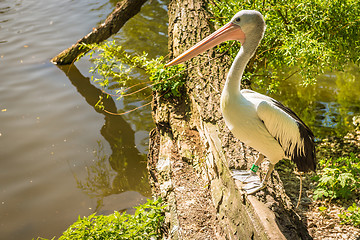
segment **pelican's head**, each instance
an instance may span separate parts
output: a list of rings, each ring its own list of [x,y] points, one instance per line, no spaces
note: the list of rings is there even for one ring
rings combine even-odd
[[[195,45],[186,51],[170,62],[165,65],[170,66],[178,64],[190,59],[219,44],[225,41],[230,40],[236,40],[240,41],[242,45],[254,45],[256,50],[256,48],[263,36],[265,29],[265,22],[262,15],[258,11],[252,10],[242,10],[235,14],[231,21]]]
[[[264,19],[261,13],[255,10],[242,10],[235,14],[233,18],[231,19],[230,24],[232,24],[238,26],[244,34],[246,38],[239,42],[242,42],[240,43],[244,44],[248,38],[248,41],[255,41],[258,39],[262,39],[266,27]]]

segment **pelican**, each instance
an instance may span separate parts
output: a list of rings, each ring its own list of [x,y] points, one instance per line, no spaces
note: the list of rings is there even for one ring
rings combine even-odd
[[[264,188],[274,168],[274,165],[283,159],[290,159],[296,164],[298,171],[302,172],[315,171],[316,167],[314,136],[312,132],[298,116],[290,109],[274,99],[251,90],[245,89],[241,90],[241,80],[245,67],[253,55],[263,37],[266,26],[263,16],[258,11],[252,10],[242,10],[235,14],[231,21],[186,51],[170,62],[165,65],[168,66],[176,65],[194,57],[215,46],[227,40],[235,40],[240,41],[241,47],[228,73],[221,97],[220,105],[225,123],[235,137],[247,145],[252,147],[260,153],[250,170],[233,170],[233,177],[243,182],[243,188],[248,194],[252,194]],[[260,182],[260,178],[256,173],[261,163],[264,159],[265,155],[270,163],[265,177]]]

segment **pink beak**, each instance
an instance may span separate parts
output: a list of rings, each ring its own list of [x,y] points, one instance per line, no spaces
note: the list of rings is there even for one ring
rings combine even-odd
[[[237,25],[230,22],[225,25],[192,47],[165,65],[166,67],[175,65],[186,61],[221,43],[228,40],[237,40],[244,44],[246,38],[244,33],[238,25]]]

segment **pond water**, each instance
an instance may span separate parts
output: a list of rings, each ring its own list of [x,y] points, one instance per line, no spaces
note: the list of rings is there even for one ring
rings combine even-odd
[[[121,116],[106,115],[96,110],[94,106],[102,92],[90,82],[88,73],[91,63],[85,58],[71,67],[58,67],[48,62],[51,58],[74,43],[103,21],[113,9],[117,1],[101,0],[78,1],[66,0],[2,0],[0,4],[0,188],[0,239],[31,239],[40,236],[48,238],[57,237],[80,216],[86,216],[94,212],[107,214],[117,210],[128,210],[141,203],[151,196],[146,167],[146,157],[149,131],[153,126],[150,107]],[[167,48],[167,22],[166,3],[159,1],[152,1],[144,6],[140,14],[115,37],[127,49],[140,52],[149,50],[156,45],[150,56],[165,55]],[[108,110],[123,112],[148,102],[133,98],[122,101],[116,101],[109,99],[104,102]],[[144,76],[138,76],[140,82]]]
[[[104,20],[118,1],[100,0],[79,1],[65,0],[1,0],[0,5],[0,199],[0,231],[2,239],[30,239],[40,236],[48,238],[57,237],[80,216],[88,216],[94,212],[108,214],[116,210],[128,210],[144,201],[150,194],[146,168],[146,160],[148,133],[153,127],[149,106],[122,116],[115,116],[98,111],[94,106],[103,93],[90,80],[89,70],[91,63],[85,58],[71,66],[59,67],[52,64],[48,61],[58,53],[70,46]],[[328,73],[318,79],[318,85],[306,88],[299,87],[299,80],[292,78],[282,82],[279,93],[272,96],[294,109],[313,129],[319,138],[326,135],[341,134],[352,127],[351,117],[360,113],[360,93],[359,72],[357,68],[349,66],[346,73]],[[166,55],[167,43],[167,26],[166,1],[154,0],[149,2],[142,8],[141,13],[129,22],[114,39],[121,44],[129,51],[141,53],[145,50],[152,57]],[[137,95],[120,101],[110,98],[103,101],[106,109],[113,112],[124,112],[148,102],[149,91],[143,91],[143,97]],[[139,73],[134,76],[136,82],[146,81],[146,77]]]

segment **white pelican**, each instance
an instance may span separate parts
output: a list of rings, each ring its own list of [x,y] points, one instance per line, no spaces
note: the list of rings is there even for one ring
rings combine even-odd
[[[233,17],[230,22],[186,51],[170,62],[166,66],[176,65],[189,59],[227,40],[237,40],[241,42],[241,48],[236,57],[229,71],[221,97],[221,109],[226,124],[233,134],[240,140],[249,146],[260,152],[259,156],[249,171],[233,170],[233,178],[241,180],[244,184],[243,189],[249,194],[254,193],[265,187],[270,175],[274,168],[274,165],[282,159],[291,159],[297,166],[298,170],[302,172],[315,171],[316,167],[314,140],[314,135],[301,119],[291,110],[279,102],[269,97],[250,90],[245,89],[241,90],[241,79],[245,68],[248,62],[254,54],[264,34],[266,26],[262,15],[258,11],[250,10],[242,10]],[[269,168],[265,177],[261,183],[256,173],[260,164],[263,160],[265,155],[270,162]]]

